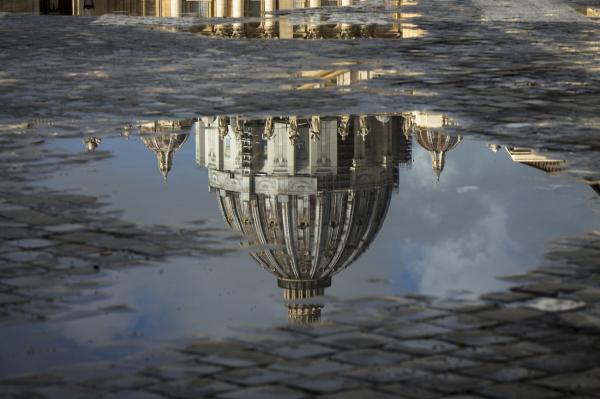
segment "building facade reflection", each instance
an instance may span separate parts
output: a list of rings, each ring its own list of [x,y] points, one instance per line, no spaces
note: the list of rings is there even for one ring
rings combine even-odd
[[[423,36],[425,32],[407,20],[414,15],[400,12],[400,7],[407,2],[400,0],[389,0],[384,3],[389,15],[390,24],[329,22],[327,17],[317,12],[300,20],[292,19],[280,13],[283,11],[343,7],[350,7],[363,2],[355,0],[200,0],[196,1],[180,0],[3,0],[0,4],[0,12],[15,12],[39,14],[75,15],[99,16],[107,14],[135,16],[166,17],[181,17],[188,16],[215,19],[226,19],[222,22],[213,22],[196,25],[193,30],[206,36],[238,38],[287,39],[346,39],[369,38],[411,38]]]

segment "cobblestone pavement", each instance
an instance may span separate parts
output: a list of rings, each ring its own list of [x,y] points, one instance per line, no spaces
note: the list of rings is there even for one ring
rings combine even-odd
[[[510,291],[489,293],[474,301],[437,301],[433,298],[417,296],[366,298],[346,303],[329,317],[328,321],[316,326],[292,325],[276,329],[249,331],[242,339],[221,341],[200,340],[178,348],[166,347],[133,356],[116,363],[87,364],[1,380],[2,397],[51,398],[87,397],[148,398],[300,398],[311,397],[334,398],[499,398],[596,398],[600,382],[600,293],[599,287],[600,231],[582,237],[561,239],[548,255],[546,264],[529,274],[506,277],[521,283]]]
[[[118,128],[126,120],[158,117],[187,118],[196,114],[298,112],[311,111],[360,113],[391,109],[427,108],[447,112],[462,123],[462,134],[474,134],[531,147],[568,150],[581,171],[599,170],[597,99],[600,93],[597,23],[567,11],[553,20],[536,16],[535,4],[528,14],[493,10],[487,1],[428,1],[405,10],[421,14],[411,20],[429,33],[419,40],[343,42],[230,41],[205,39],[184,30],[195,22],[177,22],[176,33],[161,29],[165,21],[146,22],[124,18],[82,18],[65,23],[63,18],[0,15],[0,174],[0,325],[68,316],[68,297],[97,295],[104,269],[130,267],[176,255],[208,256],[226,253],[229,249],[216,245],[219,232],[197,225],[186,229],[128,224],[103,209],[101,199],[39,188],[38,181],[61,167],[104,159],[108,153],[72,155],[45,148],[46,135],[79,135]],[[600,397],[600,231],[585,236],[560,239],[549,253],[544,264],[530,274],[505,277],[519,284],[509,291],[486,294],[476,301],[442,301],[419,295],[369,298],[343,303],[321,324],[312,326],[290,325],[275,329],[248,331],[244,338],[224,341],[202,340],[178,346],[165,346],[112,363],[86,364],[0,380],[0,398],[302,398],[478,398],[519,399]],[[323,90],[290,94],[279,87],[295,81],[290,72],[328,67],[351,60],[359,63],[348,68],[395,68],[401,73],[367,83],[351,91]],[[364,18],[373,18],[375,10],[367,8]],[[269,92],[257,106],[257,93]]]

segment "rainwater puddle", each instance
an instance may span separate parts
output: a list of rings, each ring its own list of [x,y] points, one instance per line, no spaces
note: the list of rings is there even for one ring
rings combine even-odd
[[[109,274],[108,303],[124,303],[136,311],[118,315],[122,323],[106,323],[113,332],[99,335],[129,337],[137,330],[145,340],[234,335],[236,327],[324,321],[337,300],[374,295],[397,295],[413,292],[443,297],[470,298],[508,286],[495,277],[523,272],[539,264],[549,241],[556,237],[583,233],[599,225],[598,198],[594,188],[564,176],[569,163],[555,155],[542,154],[525,148],[503,147],[459,136],[452,121],[442,114],[410,112],[372,115],[325,115],[248,118],[240,116],[201,117],[184,121],[147,121],[125,128],[120,136],[56,140],[51,145],[70,151],[110,151],[112,158],[65,170],[43,184],[104,198],[125,220],[145,225],[183,226],[202,220],[226,246],[239,246],[240,251],[224,257],[176,258],[162,264]],[[93,325],[98,318],[74,322]]]

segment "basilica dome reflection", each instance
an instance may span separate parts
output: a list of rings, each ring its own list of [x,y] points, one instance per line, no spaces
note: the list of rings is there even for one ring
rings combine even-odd
[[[410,142],[402,133],[404,118],[399,115],[358,115],[317,116],[246,119],[235,117],[201,118],[197,128],[197,161],[208,168],[210,190],[216,194],[223,217],[229,226],[244,236],[243,246],[249,248],[252,258],[275,277],[286,301],[290,319],[301,322],[310,322],[319,318],[322,304],[317,300],[331,284],[332,276],[350,265],[368,248],[383,224],[393,191],[398,185],[398,166],[411,163]]]
[[[184,129],[189,129],[192,124],[192,120],[172,121],[157,120],[149,122],[140,122],[138,126],[140,137],[145,146],[156,154],[158,167],[164,178],[166,180],[173,165],[173,157],[175,152],[185,144],[189,136],[188,132],[180,132]]]

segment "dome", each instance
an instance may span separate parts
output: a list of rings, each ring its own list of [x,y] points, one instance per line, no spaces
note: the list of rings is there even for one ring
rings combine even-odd
[[[170,133],[172,134],[142,134],[141,139],[146,147],[150,150],[154,151],[156,155],[159,169],[165,178],[166,179],[172,167],[174,153],[185,144],[188,138],[188,134],[179,133],[181,134]]]
[[[377,234],[385,218],[393,191],[393,184],[386,184],[375,188],[356,190],[341,190],[316,192],[305,194],[250,194],[220,190],[218,200],[222,215],[230,227],[242,233],[252,258],[266,270],[277,277],[278,286],[283,289],[283,296],[287,303],[289,320],[295,323],[309,323],[319,319],[322,306],[309,301],[323,295],[330,285],[332,276],[347,267],[366,250]]]
[[[451,136],[442,134],[438,132],[422,128],[420,128],[415,132],[416,139],[420,146],[429,151],[432,159],[432,167],[439,180],[439,178],[445,166],[445,154],[456,146],[462,140],[462,136]]]

